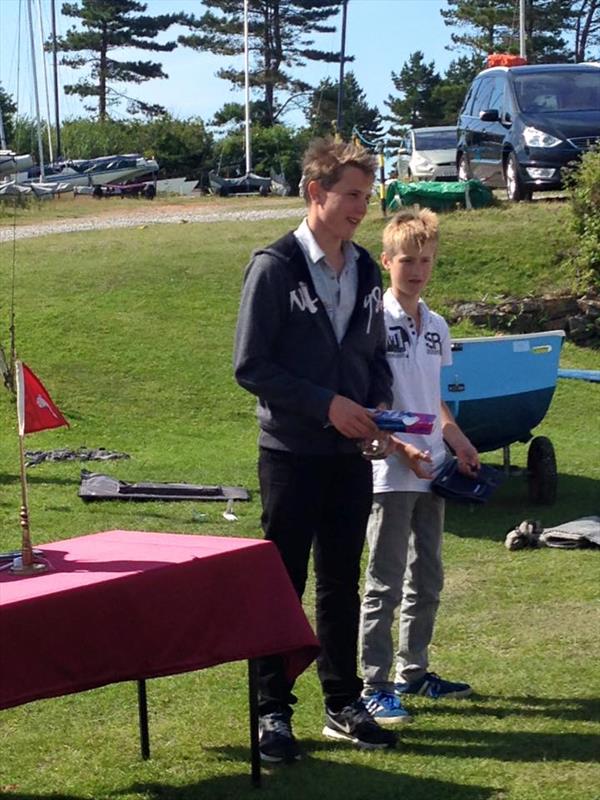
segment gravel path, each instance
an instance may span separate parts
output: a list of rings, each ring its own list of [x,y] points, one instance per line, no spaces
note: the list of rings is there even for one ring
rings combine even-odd
[[[13,237],[17,239],[31,238],[60,233],[92,231],[119,228],[138,227],[143,225],[189,223],[205,223],[232,220],[254,221],[302,216],[305,212],[302,207],[295,208],[209,212],[204,209],[194,209],[178,207],[165,207],[124,214],[56,221],[41,222],[34,225],[0,227],[0,243],[13,241]]]

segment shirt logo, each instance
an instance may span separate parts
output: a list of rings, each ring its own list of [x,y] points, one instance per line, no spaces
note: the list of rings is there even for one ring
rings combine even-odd
[[[290,291],[290,310],[293,311],[296,305],[300,311],[308,311],[312,314],[317,313],[318,307],[317,309],[318,298],[311,298],[307,285],[303,282],[299,282],[298,289]]]
[[[375,286],[369,293],[364,296],[363,307],[368,310],[368,317],[366,329],[366,333],[369,334],[371,327],[373,315],[381,312],[383,308],[381,287]]]
[[[387,353],[393,356],[407,358],[409,357],[410,338],[403,326],[398,325],[388,327],[387,346]]]
[[[434,355],[441,356],[441,336],[436,332],[428,331],[424,336],[425,341],[426,345],[426,351],[428,355]]]

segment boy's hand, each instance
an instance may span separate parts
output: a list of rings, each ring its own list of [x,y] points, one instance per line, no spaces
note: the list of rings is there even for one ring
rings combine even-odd
[[[480,462],[479,455],[475,447],[465,437],[465,441],[455,448],[455,454],[457,458],[459,471],[470,477],[474,477],[480,469]]]
[[[339,395],[334,395],[329,408],[329,421],[340,433],[348,438],[369,440],[377,438],[380,433],[371,416],[369,411],[349,398]]]
[[[392,434],[391,439],[395,446],[394,452],[404,458],[408,466],[418,478],[429,479],[433,477],[431,465],[432,459],[430,452],[426,450],[422,451],[414,446],[397,439]]]

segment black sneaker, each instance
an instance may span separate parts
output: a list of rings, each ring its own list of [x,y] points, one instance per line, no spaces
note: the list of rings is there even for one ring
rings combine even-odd
[[[397,742],[397,734],[391,730],[387,730],[379,726],[372,716],[367,710],[362,700],[358,700],[335,713],[326,708],[326,724],[322,731],[324,735],[331,738],[349,740],[362,749],[371,749],[394,748]]]
[[[290,715],[283,712],[275,712],[259,717],[259,746],[261,759],[266,762],[274,763],[298,761],[301,756],[297,742],[293,734],[290,719]]]

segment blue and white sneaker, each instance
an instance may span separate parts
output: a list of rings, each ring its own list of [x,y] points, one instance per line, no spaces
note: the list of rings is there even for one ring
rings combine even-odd
[[[408,695],[416,695],[426,697],[433,699],[452,698],[460,698],[469,696],[472,692],[471,686],[466,683],[446,681],[434,672],[428,672],[419,679],[415,681],[407,683],[395,683],[395,693],[400,697]]]
[[[383,725],[390,725],[411,722],[412,718],[410,714],[403,706],[398,696],[394,693],[382,691],[379,691],[371,694],[363,695],[363,701],[368,711],[377,722]]]

